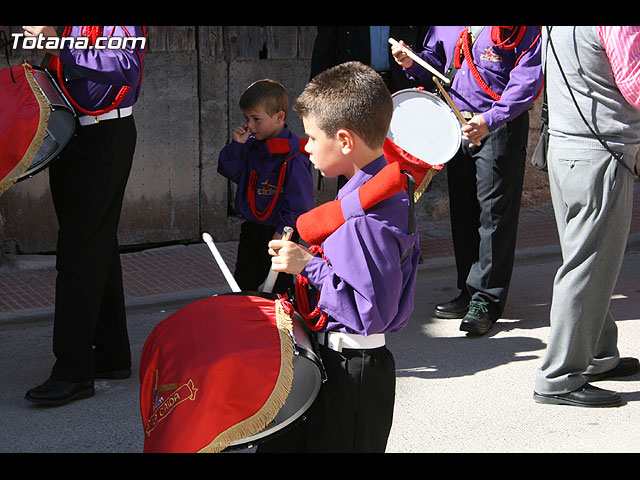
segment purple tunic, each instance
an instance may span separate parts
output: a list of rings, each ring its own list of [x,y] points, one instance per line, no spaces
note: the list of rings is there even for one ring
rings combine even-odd
[[[481,77],[495,93],[501,95],[500,100],[495,100],[482,90],[465,60],[456,74],[449,93],[456,106],[462,111],[482,113],[489,130],[492,131],[523,113],[537,97],[541,90],[543,82],[541,59],[540,26],[529,26],[520,42],[514,49],[508,50],[495,46],[490,38],[491,26],[486,26],[471,47],[472,57]],[[460,33],[466,26],[434,26],[429,29],[424,42],[424,50],[415,53],[440,72],[446,72],[451,62]],[[432,74],[415,62],[406,72],[409,77],[422,81],[432,78]]]
[[[312,167],[307,154],[303,151],[295,155],[301,149],[299,140],[295,134],[286,127],[276,138],[289,140],[289,151],[285,153],[272,153],[267,146],[269,141],[257,140],[252,136],[244,143],[233,141],[222,149],[219,156],[218,172],[238,185],[235,203],[236,212],[247,220],[276,228],[280,234],[285,226],[295,227],[298,216],[314,208],[314,201]],[[255,169],[258,175],[255,188],[255,205],[257,211],[264,211],[273,199],[276,191],[280,169],[285,159],[296,155],[288,161],[285,180],[272,214],[266,220],[261,221],[255,217],[247,200],[248,185],[251,171]]]
[[[405,192],[399,193],[363,212],[358,196],[358,188],[388,164],[384,157],[380,157],[356,173],[340,190],[337,198],[342,199],[342,208],[346,222],[326,239],[322,246],[327,262],[319,257],[314,257],[301,272],[320,293],[319,307],[330,316],[325,330],[362,334],[391,333],[405,327],[413,308],[413,296],[420,252],[418,234],[407,234],[409,217],[409,201]],[[409,256],[401,262],[401,257],[410,250]]]
[[[65,67],[69,67],[83,75],[84,77],[66,82],[67,89],[74,100],[82,107],[88,110],[93,111],[106,108],[112,104],[122,86],[133,86],[118,108],[131,107],[137,100],[141,89],[143,51],[128,48],[116,49],[99,48],[72,49],[64,42],[59,57]],[[124,37],[143,37],[143,30],[141,26],[103,26],[103,37],[115,36]],[[73,26],[69,36],[74,37],[79,37],[83,35],[81,26]]]

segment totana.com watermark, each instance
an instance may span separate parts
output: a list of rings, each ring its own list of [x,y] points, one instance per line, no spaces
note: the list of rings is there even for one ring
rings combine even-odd
[[[91,44],[89,37],[47,37],[41,34],[34,36],[27,36],[22,33],[12,33],[14,49],[21,47],[24,49],[59,50],[65,47],[81,50],[84,49],[114,50],[123,49],[145,49],[146,37],[122,37],[118,36],[102,37],[97,37],[94,44]]]

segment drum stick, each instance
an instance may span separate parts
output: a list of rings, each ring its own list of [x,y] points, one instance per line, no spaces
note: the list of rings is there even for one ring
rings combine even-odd
[[[240,292],[241,290],[238,285],[223,259],[217,248],[214,243],[211,235],[205,232],[202,236],[204,240],[209,247],[225,278],[230,287],[233,292]]]
[[[467,123],[467,122],[444,88],[440,83],[436,77],[431,77],[438,88],[448,104],[452,109],[464,127]],[[478,147],[481,143],[477,142]]]
[[[262,288],[262,292],[271,293],[274,287],[279,272],[276,271],[271,268],[264,283]],[[287,241],[291,238],[293,231],[292,227],[287,226],[283,228],[283,232],[281,240]]]
[[[448,105],[451,107],[455,114],[463,125],[466,125],[467,123],[466,119],[462,115],[460,111],[454,103],[446,91],[435,76],[432,78]]]
[[[413,53],[409,48],[402,47],[402,52],[404,53],[413,60],[433,74],[438,77],[447,84],[449,84],[450,80],[439,72],[433,67],[426,62],[421,58]],[[389,38],[388,41],[392,46],[400,46],[399,42],[392,38]]]

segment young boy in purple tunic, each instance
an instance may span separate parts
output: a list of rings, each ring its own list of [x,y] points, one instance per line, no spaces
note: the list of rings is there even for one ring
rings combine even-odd
[[[324,253],[316,256],[308,249],[295,243],[276,240],[269,243],[274,270],[303,276],[318,290],[320,297],[316,306],[326,314],[326,323],[318,335],[320,353],[328,377],[306,419],[294,429],[259,446],[258,452],[304,451],[309,452],[384,452],[392,423],[395,394],[395,365],[393,356],[385,345],[385,335],[397,331],[405,326],[413,309],[413,295],[420,251],[417,233],[412,233],[415,217],[410,218],[409,198],[403,190],[364,211],[360,203],[359,188],[387,165],[382,148],[393,110],[390,94],[381,77],[371,68],[358,62],[348,62],[329,69],[315,77],[307,86],[294,105],[294,109],[302,118],[309,139],[306,147],[314,167],[327,177],[345,176],[348,180],[338,193],[345,222],[320,245]]]
[[[285,88],[278,82],[265,78],[251,84],[240,97],[239,105],[247,121],[235,128],[231,143],[223,148],[219,156],[218,172],[238,185],[235,202],[235,211],[246,220],[241,226],[237,260],[234,276],[243,291],[258,291],[268,274],[271,264],[267,245],[270,240],[280,238],[285,226],[294,227],[298,216],[314,207],[312,168],[308,158],[298,137],[285,124],[289,107],[289,100]],[[288,275],[279,275],[273,291],[277,293],[285,293],[292,285],[292,278]]]

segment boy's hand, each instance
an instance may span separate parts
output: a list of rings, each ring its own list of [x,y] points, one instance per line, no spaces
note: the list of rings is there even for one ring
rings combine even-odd
[[[250,131],[248,127],[247,123],[243,123],[234,129],[233,134],[233,139],[240,143],[245,143],[250,135]]]
[[[314,256],[308,249],[296,243],[290,241],[276,240],[271,240],[268,245],[269,247],[269,254],[272,255],[272,268],[274,271],[292,274],[299,274],[307,264]]]

